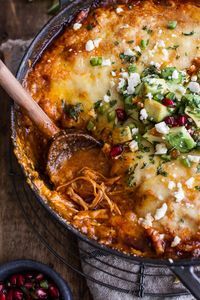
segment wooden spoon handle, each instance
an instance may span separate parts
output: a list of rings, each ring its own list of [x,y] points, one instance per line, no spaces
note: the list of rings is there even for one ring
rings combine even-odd
[[[60,131],[60,130],[41,108],[33,99],[30,95],[22,86],[13,75],[1,60],[0,61],[0,84],[14,101],[20,106],[25,109],[25,110],[27,114],[30,118],[46,136],[51,137],[53,136]]]

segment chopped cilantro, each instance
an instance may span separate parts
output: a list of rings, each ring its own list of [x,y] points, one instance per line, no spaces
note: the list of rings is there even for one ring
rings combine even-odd
[[[77,121],[79,116],[82,111],[83,113],[83,107],[82,103],[78,103],[74,105],[68,104],[67,105],[65,101],[64,104],[63,109],[64,111],[68,116],[76,121]]]
[[[88,24],[86,27],[86,29],[90,31],[91,30],[95,27],[94,24]]]
[[[109,102],[110,106],[111,107],[115,106],[117,104],[117,100],[112,100]]]
[[[197,173],[200,173],[200,164],[198,164],[197,167]]]
[[[184,32],[186,33],[182,32],[182,34],[186,36],[190,36],[194,34],[195,33],[194,30],[190,32]]]
[[[172,45],[174,46],[170,46],[165,49],[171,50],[175,50],[180,46],[178,45]]]
[[[149,40],[144,40],[142,39],[140,43],[140,46],[143,51],[148,45],[149,43]]]
[[[162,169],[162,165],[160,165],[159,167],[158,165],[157,171],[157,175],[161,175],[165,177],[169,176],[168,175],[168,173]]]
[[[200,191],[200,186],[195,186],[195,189],[199,191]]]

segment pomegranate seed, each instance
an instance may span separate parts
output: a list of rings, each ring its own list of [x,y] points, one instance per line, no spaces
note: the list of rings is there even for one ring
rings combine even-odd
[[[44,279],[44,275],[41,273],[37,275],[35,279],[37,280],[35,281],[42,281]]]
[[[13,300],[14,299],[13,296],[13,290],[9,290],[6,296],[6,300]]]
[[[174,101],[168,98],[164,98],[162,101],[162,104],[168,107],[172,106],[176,106],[175,105]]]
[[[25,279],[23,275],[19,274],[17,277],[17,285],[19,286],[23,286],[25,281]]]
[[[46,291],[43,289],[37,289],[36,292],[36,296],[40,299],[47,299],[47,295],[48,296]]]
[[[116,145],[112,147],[110,152],[110,156],[114,158],[115,157],[119,156],[123,151],[123,146],[121,145]]]
[[[0,295],[0,300],[6,300],[6,295],[2,293]]]
[[[53,285],[51,285],[49,289],[49,293],[52,298],[55,299],[59,298],[59,291],[57,287]]]
[[[0,283],[0,292],[2,292],[4,288],[4,284],[2,283]]]
[[[120,108],[119,108],[115,110],[116,112],[117,117],[118,121],[125,121],[127,119],[127,115],[124,109]]]
[[[14,295],[14,299],[18,300],[22,300],[23,298],[23,292],[19,290],[15,290],[13,293]]]
[[[171,125],[173,127],[178,126],[177,118],[173,116],[169,116],[164,119],[164,120],[167,125]]]
[[[33,287],[33,283],[31,282],[26,282],[24,285],[25,288],[30,289]]]
[[[188,120],[187,116],[185,115],[179,115],[177,118],[177,122],[179,126],[183,126],[187,124]]]
[[[16,285],[17,283],[17,275],[13,275],[10,277],[10,281],[11,285]]]

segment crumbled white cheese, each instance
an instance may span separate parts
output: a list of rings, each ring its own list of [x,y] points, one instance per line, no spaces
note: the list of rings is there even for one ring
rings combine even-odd
[[[175,182],[171,181],[169,181],[168,186],[169,189],[171,190],[175,188],[176,186]]]
[[[86,51],[90,52],[91,51],[95,49],[95,48],[94,44],[92,40],[88,40],[85,46]]]
[[[131,73],[128,79],[128,83],[127,92],[129,94],[133,94],[135,90],[135,87],[141,82],[140,77],[141,76],[137,73]]]
[[[138,142],[134,140],[129,143],[129,147],[132,152],[134,152],[138,150]]]
[[[174,239],[171,244],[171,247],[175,247],[179,244],[181,240],[180,237],[176,236],[175,235]]]
[[[124,86],[126,82],[124,78],[119,78],[118,89],[119,90],[124,87]]]
[[[161,35],[163,31],[161,28],[158,32],[159,35]]]
[[[134,56],[136,54],[129,48],[124,51],[124,55],[130,56]]]
[[[127,24],[125,24],[119,27],[122,29],[124,29],[129,28],[129,25]]]
[[[177,184],[178,190],[179,191],[174,192],[174,197],[176,198],[176,202],[178,203],[182,201],[185,197],[185,196],[184,192],[182,188],[182,184],[180,183]]]
[[[149,100],[152,100],[153,99],[153,95],[150,93],[149,93],[146,95]]]
[[[195,75],[191,77],[191,81],[196,82],[197,80],[197,76]]]
[[[128,79],[129,75],[128,72],[121,72],[120,75],[121,76],[126,79]]]
[[[167,61],[169,58],[169,54],[167,49],[162,49],[163,56],[163,60]]]
[[[169,258],[168,260],[172,265],[174,261],[173,260],[173,259]]]
[[[166,154],[168,150],[165,144],[163,143],[159,143],[161,144],[157,144],[155,147],[156,151],[155,154],[157,155],[161,155]]]
[[[145,120],[149,117],[148,116],[147,112],[145,108],[143,108],[142,110],[141,108],[140,115],[140,120]]]
[[[74,23],[73,28],[75,31],[79,30],[82,26],[82,24],[80,23]]]
[[[103,98],[104,102],[108,103],[110,100],[110,95],[109,97],[106,93],[106,96],[105,94]]]
[[[165,46],[165,42],[163,40],[159,40],[157,43],[158,48],[164,48]]]
[[[111,66],[112,64],[110,59],[102,59],[102,66]]]
[[[115,71],[111,71],[111,75],[114,77],[116,77],[116,72]]]
[[[132,128],[131,133],[132,131],[132,135],[134,135],[138,133],[139,131],[139,129],[137,128]]]
[[[146,218],[141,218],[139,219],[139,223],[143,225],[145,227],[152,227],[152,223],[154,220],[154,219],[151,214],[152,213],[147,213],[145,217]]]
[[[192,93],[198,93],[196,94],[200,93],[200,87],[199,83],[195,82],[190,82],[188,86],[188,87]]]
[[[172,74],[172,79],[176,79],[175,80],[179,78],[179,74],[177,70],[174,70]]]
[[[188,155],[188,159],[192,162],[194,162],[199,163],[200,161],[200,156],[194,155]]]
[[[134,49],[135,51],[141,53],[141,49],[140,46],[135,46]]]
[[[155,127],[157,131],[158,132],[162,134],[168,134],[170,129],[164,121],[163,122],[157,123],[155,126]]]
[[[116,13],[118,13],[118,14],[124,11],[121,7],[117,7],[116,9]]]
[[[102,38],[95,38],[97,39],[93,40],[94,45],[97,49],[98,48],[100,43],[102,40]]]
[[[192,177],[188,179],[185,183],[188,188],[191,189],[193,188],[194,181],[195,181],[194,177]]]
[[[168,207],[166,203],[165,203],[160,207],[162,208],[157,209],[154,217],[156,219],[154,220],[159,220],[164,217],[167,211]]]
[[[161,66],[161,64],[157,62],[152,61],[151,60],[150,65],[154,66],[159,69]]]

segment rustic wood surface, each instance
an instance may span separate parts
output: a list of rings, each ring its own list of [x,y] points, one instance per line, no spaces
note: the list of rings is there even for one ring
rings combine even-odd
[[[54,269],[62,275],[69,284],[75,300],[90,300],[92,299],[84,279],[68,268],[47,249],[40,241],[37,236],[26,222],[16,196],[20,196],[22,201],[26,201],[23,190],[23,185],[21,185],[21,181],[17,182],[17,193],[13,183],[13,176],[10,164],[10,138],[11,134],[10,127],[10,104],[8,96],[0,88],[0,169],[1,173],[0,180],[0,264],[15,259],[34,259],[48,264],[53,265]],[[0,0],[0,44],[10,39],[14,40],[19,39],[31,39],[48,19],[47,9],[51,4],[51,0],[35,0],[29,3],[25,0]],[[66,253],[73,239],[70,235],[66,243],[66,238],[58,237],[65,245]],[[50,221],[47,216],[45,220],[47,226],[51,226]],[[18,166],[14,164],[14,171],[18,172]],[[79,265],[78,255],[75,264]],[[61,245],[59,251],[63,253],[63,248]],[[74,250],[77,251],[77,244]],[[67,253],[66,260],[68,259]]]

